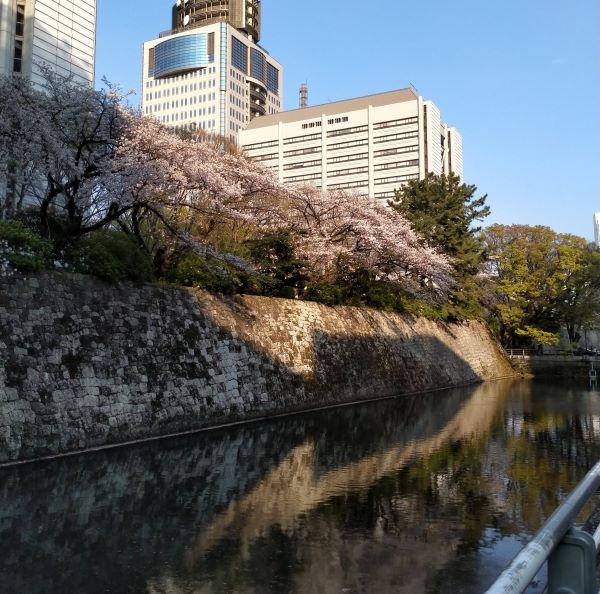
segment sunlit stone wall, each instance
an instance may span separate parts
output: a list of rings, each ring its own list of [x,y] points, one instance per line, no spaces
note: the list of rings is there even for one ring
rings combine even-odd
[[[80,450],[244,420],[369,399],[467,384],[512,374],[512,370],[482,323],[450,325],[365,309],[345,307],[331,308],[314,303],[248,296],[232,298],[217,297],[201,291],[152,286],[112,285],[84,276],[48,273],[24,277],[0,278],[0,462]]]

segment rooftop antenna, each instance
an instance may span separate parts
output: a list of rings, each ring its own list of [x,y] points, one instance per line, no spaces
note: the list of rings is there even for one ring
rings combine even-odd
[[[300,85],[299,96],[299,105],[301,109],[304,108],[308,107],[308,87],[307,83],[303,83]]]
[[[415,94],[419,96],[420,95],[418,90],[413,83],[409,81],[409,85],[411,89],[415,92]]]

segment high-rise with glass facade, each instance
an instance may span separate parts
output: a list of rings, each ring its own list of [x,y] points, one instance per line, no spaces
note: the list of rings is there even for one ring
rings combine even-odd
[[[260,37],[260,0],[225,0],[215,1],[177,0],[172,12],[172,29],[144,45],[142,93],[142,110],[145,115],[152,116],[168,126],[184,130],[204,129],[232,140],[237,140],[238,132],[254,118],[279,112],[283,103],[283,68],[257,43]]]
[[[59,74],[72,77],[76,83],[94,85],[94,75],[96,24],[96,0],[0,0],[0,74],[20,73],[30,78],[34,83],[42,83],[43,79],[40,75],[40,66],[46,64]]]

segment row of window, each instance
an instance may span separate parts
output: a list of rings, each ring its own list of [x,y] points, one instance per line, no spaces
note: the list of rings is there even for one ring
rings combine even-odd
[[[392,169],[408,167],[417,166],[419,165],[419,160],[418,159],[414,160],[410,160],[397,162],[386,163],[375,165],[374,170],[377,171]]]
[[[368,188],[368,180],[359,180],[361,181],[345,182],[334,184],[328,184],[328,189],[348,189],[359,188],[367,190]]]
[[[365,146],[369,144],[367,139],[362,139],[360,140],[348,141],[340,143],[333,144],[328,146],[328,150],[334,151],[361,146]]]
[[[306,135],[294,137],[289,137],[291,138],[284,139],[283,144],[290,144],[302,142],[306,142],[316,140],[320,140],[322,136],[319,132],[318,134]]]
[[[15,27],[16,38],[14,44],[13,68],[13,72],[19,73],[22,72],[23,50],[23,41],[25,17],[25,4],[19,3],[16,8]]]
[[[279,158],[278,157],[278,153],[268,153],[270,154],[260,155],[252,158],[253,161],[258,162],[266,161]]]
[[[418,131],[410,131],[412,132],[399,133],[377,137],[372,141],[375,143],[383,143],[410,138],[417,138],[419,134],[418,135]]]
[[[368,130],[368,126],[364,125],[363,126],[359,126],[329,131],[327,133],[327,137],[333,137],[351,134],[357,133],[364,132]]]
[[[348,121],[348,116],[343,116],[345,117],[340,117],[328,119],[327,123],[330,125],[342,123]],[[322,120],[302,124],[302,129],[305,129],[317,127],[322,127]]]
[[[216,80],[212,79],[212,80],[205,81],[188,85],[183,85],[147,93],[145,95],[146,101],[170,97],[171,95],[175,96],[181,94],[186,94],[203,90],[207,88],[212,88],[216,86]]]
[[[321,177],[321,173],[314,173],[310,174],[306,174],[284,178],[284,182],[293,182],[310,181],[322,178]]]
[[[418,145],[411,145],[409,146],[392,148],[379,150],[374,152],[374,157],[379,157],[392,156],[398,154],[414,152],[418,151]]]
[[[381,185],[385,184],[401,182],[416,179],[418,179],[418,174],[406,174],[408,175],[391,176],[393,177],[381,178],[375,179],[375,185]]]
[[[396,193],[392,189],[392,191],[379,192],[374,194],[375,198],[381,199],[384,198],[394,198]]]
[[[391,120],[374,124],[373,127],[375,130],[405,125],[413,123],[418,123],[418,117],[409,117],[407,118]]]
[[[374,143],[384,143],[418,137],[418,131],[413,132],[400,133],[378,137],[373,140]],[[327,146],[327,150],[334,151],[368,145],[368,139],[358,139],[355,140],[332,144]],[[412,146],[375,151],[374,156],[380,156],[391,155],[418,150],[418,145],[410,145]],[[283,144],[291,144],[303,142],[308,142],[322,139],[322,134],[318,134],[306,135],[284,139]],[[304,154],[309,154],[321,151],[321,146],[293,150],[284,152],[284,156],[292,156]],[[246,145],[246,150],[258,150],[258,149],[278,146],[278,140],[264,142]]]
[[[290,163],[283,166],[284,170],[288,170],[309,167],[320,166],[322,163],[321,159],[317,159],[319,160],[315,160],[303,162]]]
[[[361,173],[367,173],[368,169],[367,165],[362,167],[357,167],[340,170],[333,171],[328,173],[328,178],[360,174]]]
[[[256,150],[265,148],[269,148],[278,146],[279,143],[277,139],[272,141],[268,141],[257,143],[246,145],[244,147],[247,151]]]
[[[206,103],[208,96],[208,101],[216,99],[216,94],[211,94],[198,97],[185,98],[180,100],[173,100],[169,102],[158,103],[153,105],[146,106],[145,110],[146,114],[165,110],[177,109],[181,107],[186,107],[200,103]]]
[[[321,151],[321,146],[311,147],[286,151],[284,153],[284,157],[288,157],[302,155],[317,153]]]
[[[157,87],[164,85],[171,84],[174,82],[178,82],[207,75],[216,74],[216,67],[209,67],[192,72],[171,77],[165,79],[161,79],[151,80],[146,81],[146,88],[150,88]]]
[[[160,122],[167,125],[197,117],[202,114],[193,111],[188,112],[182,112],[181,114],[177,114],[161,116],[157,118]],[[181,126],[185,129],[194,129],[197,127],[205,129],[214,129],[216,126],[216,119],[200,121],[199,123],[193,122]],[[180,128],[180,126],[173,126],[176,128]]]
[[[232,38],[232,53],[231,60],[234,67],[245,74],[249,74],[254,78],[262,82],[270,92],[279,95],[279,71],[275,66],[268,62],[263,52],[255,48],[249,48],[240,40],[234,36]],[[248,63],[250,57],[250,64]]]
[[[361,153],[349,155],[345,155],[336,157],[328,158],[327,163],[330,164],[359,160],[368,158],[368,153],[364,152],[365,153]]]
[[[246,118],[245,114],[242,113],[231,107],[230,108],[229,113],[230,117],[244,123],[246,122]]]

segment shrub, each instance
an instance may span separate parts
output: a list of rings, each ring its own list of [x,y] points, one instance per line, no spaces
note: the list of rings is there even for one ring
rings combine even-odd
[[[294,239],[290,233],[283,232],[278,234],[265,236],[259,239],[249,240],[245,242],[251,258],[258,267],[261,274],[274,280],[274,282],[264,284],[264,295],[293,298],[304,289],[308,276],[308,262],[294,257]]]
[[[121,232],[103,230],[91,233],[81,238],[64,252],[64,261],[68,270],[96,276],[112,282],[127,280],[142,282],[149,281],[153,278],[151,258],[129,235]]]
[[[311,282],[306,287],[303,298],[307,300],[322,303],[329,306],[333,306],[338,305],[344,302],[344,288],[341,286],[336,284],[323,282]]]
[[[166,276],[168,280],[177,284],[202,288],[219,293],[230,294],[237,292],[242,283],[239,277],[239,273],[222,262],[210,261],[191,250],[178,259]]]
[[[11,267],[23,271],[37,271],[51,267],[52,243],[27,228],[21,222],[14,220],[0,221],[0,269]]]

